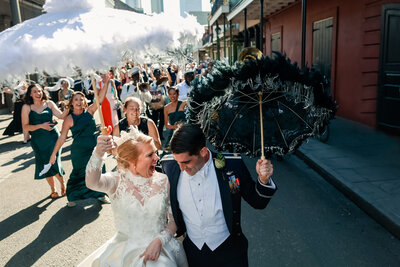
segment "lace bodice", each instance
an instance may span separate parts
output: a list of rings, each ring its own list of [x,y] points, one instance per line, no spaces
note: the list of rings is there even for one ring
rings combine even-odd
[[[158,236],[164,245],[175,234],[176,228],[171,211],[169,199],[169,185],[167,176],[161,173],[155,172],[152,177],[146,178],[132,174],[129,170],[125,171],[118,171],[109,173],[101,174],[101,168],[104,163],[104,158],[99,157],[94,151],[86,169],[86,181],[87,187],[97,191],[105,192],[109,195],[114,215],[115,225],[118,233],[123,235],[137,243],[142,243],[142,245],[147,245]]]

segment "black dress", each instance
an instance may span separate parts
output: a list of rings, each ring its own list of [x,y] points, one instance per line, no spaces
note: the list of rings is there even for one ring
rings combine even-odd
[[[138,126],[138,130],[147,135],[148,135],[149,132],[147,123],[148,121],[149,120],[145,117],[140,116],[140,123]],[[123,131],[129,131],[129,127],[128,123],[127,118],[124,118],[119,121],[119,128],[120,132]]]
[[[14,103],[14,108],[13,119],[7,127],[3,133],[3,135],[7,135],[12,136],[17,132],[18,133],[22,133],[23,131],[22,127],[21,116],[22,106],[24,105],[24,101],[20,98]]]

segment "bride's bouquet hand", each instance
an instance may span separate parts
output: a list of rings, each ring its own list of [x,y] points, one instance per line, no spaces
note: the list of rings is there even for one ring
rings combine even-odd
[[[146,249],[145,252],[140,255],[140,257],[144,257],[143,261],[145,264],[148,260],[153,261],[157,261],[159,257],[162,246],[162,243],[160,239],[158,238],[157,238],[151,242]]]
[[[99,135],[97,139],[96,153],[100,156],[103,156],[105,152],[112,150],[114,147],[115,149],[115,144],[111,135]]]

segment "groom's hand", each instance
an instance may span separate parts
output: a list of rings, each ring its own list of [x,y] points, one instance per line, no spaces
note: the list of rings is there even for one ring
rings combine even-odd
[[[158,238],[157,238],[151,242],[146,249],[145,252],[140,255],[140,257],[144,257],[143,261],[145,264],[148,260],[153,261],[157,261],[159,257],[162,246],[162,243],[160,239]]]
[[[269,184],[269,180],[273,173],[273,166],[270,160],[265,160],[267,159],[261,160],[260,158],[257,162],[256,167],[256,171],[259,177],[261,183],[265,184],[265,185]]]

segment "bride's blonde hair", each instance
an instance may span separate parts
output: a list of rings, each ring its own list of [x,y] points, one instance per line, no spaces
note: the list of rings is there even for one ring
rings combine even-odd
[[[117,154],[116,158],[117,162],[119,168],[124,169],[124,170],[129,169],[129,164],[130,162],[135,163],[140,155],[141,151],[138,145],[141,144],[149,144],[154,148],[152,149],[156,149],[153,138],[144,134],[141,132],[136,132],[134,138],[130,138],[128,139],[117,147]]]

